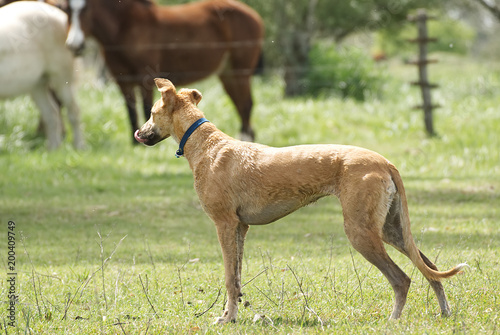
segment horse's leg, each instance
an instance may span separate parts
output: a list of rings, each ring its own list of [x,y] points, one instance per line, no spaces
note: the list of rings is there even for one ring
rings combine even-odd
[[[251,92],[250,74],[243,73],[237,73],[240,71],[229,68],[226,68],[219,76],[225,90],[232,100],[240,116],[242,124],[240,136],[241,140],[252,141],[256,138],[250,122],[251,113],[253,102]]]
[[[44,135],[46,132],[46,127],[43,120],[42,116],[40,115],[39,123],[37,127],[37,135]],[[62,119],[61,109],[62,107],[60,102],[57,98],[54,92],[51,90],[52,97],[53,97],[55,102],[56,102],[58,109],[59,114],[60,112],[61,121]],[[64,123],[62,123],[62,135],[64,139],[66,133]]]
[[[70,122],[73,130],[73,144],[76,149],[83,149],[85,145],[81,129],[80,122],[80,110],[75,98],[73,88],[70,83],[65,83],[57,87],[57,92],[56,96],[60,101],[59,105],[61,105],[67,108],[68,116]]]
[[[144,84],[139,87],[141,87],[141,91],[143,106],[143,110],[145,118],[145,121],[148,121],[150,117],[151,113],[153,98],[153,88],[151,87],[146,87]]]
[[[57,105],[45,81],[34,87],[31,93],[32,98],[39,109],[40,110],[42,119],[45,126],[45,132],[48,142],[48,149],[53,150],[59,147],[62,141],[62,121],[60,112],[57,107]]]
[[[134,84],[122,82],[118,82],[120,89],[125,100],[132,132],[132,144],[138,144],[134,137],[134,134],[137,129],[139,129],[138,122],[136,107],[136,100],[134,88]]]

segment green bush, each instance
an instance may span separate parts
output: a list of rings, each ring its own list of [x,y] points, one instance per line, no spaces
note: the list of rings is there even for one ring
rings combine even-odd
[[[383,81],[380,71],[375,67],[375,63],[366,51],[353,47],[339,47],[332,43],[320,42],[315,44],[310,52],[310,67],[305,79],[306,93],[315,96],[323,94],[338,94],[345,98],[349,97],[359,101],[365,100],[369,94],[377,91]]]

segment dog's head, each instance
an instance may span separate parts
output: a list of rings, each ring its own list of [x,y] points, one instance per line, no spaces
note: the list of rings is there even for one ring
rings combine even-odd
[[[168,79],[156,78],[155,82],[158,89],[161,94],[161,98],[153,106],[150,119],[138,130],[134,134],[136,140],[147,145],[151,146],[173,135],[178,142],[180,137],[175,130],[182,132],[182,128],[183,119],[191,119],[190,114],[202,113],[195,106],[201,101],[202,97],[201,93],[195,89],[182,89],[177,92],[174,85]],[[180,113],[184,114],[182,118],[174,117]]]

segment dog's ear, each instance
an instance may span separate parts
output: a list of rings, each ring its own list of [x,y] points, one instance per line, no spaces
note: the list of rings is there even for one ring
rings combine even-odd
[[[162,96],[162,98],[165,102],[169,100],[170,100],[171,97],[175,96],[176,92],[175,86],[168,80],[163,78],[155,78],[154,80],[157,87]]]
[[[202,93],[195,89],[191,89],[193,90],[190,90],[189,95],[192,101],[195,105],[198,105],[202,98]]]
[[[173,90],[175,93],[175,87],[172,83],[172,82],[167,79],[163,78],[155,78],[154,80],[157,87],[160,92],[171,90]]]
[[[196,105],[200,102],[202,98],[202,94],[197,90],[196,89],[192,89],[182,88],[178,93],[178,95],[181,95],[187,99],[192,103]]]

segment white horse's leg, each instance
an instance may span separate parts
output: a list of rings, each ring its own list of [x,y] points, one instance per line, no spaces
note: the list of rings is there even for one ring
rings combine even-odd
[[[73,84],[74,86],[74,58],[72,53],[63,44],[61,48],[53,50],[52,57],[54,63],[48,66],[50,67],[49,85],[53,90],[56,96],[59,100],[62,106],[66,108],[68,116],[73,132],[73,144],[76,149],[83,149],[85,145],[80,124],[80,110],[75,97]],[[57,66],[52,65],[57,64]]]
[[[58,88],[56,93],[59,99],[61,100],[62,106],[66,107],[68,115],[68,118],[71,124],[73,131],[73,144],[76,149],[84,149],[85,145],[84,139],[82,134],[80,122],[80,110],[75,98],[73,88],[70,83],[65,83],[60,87]]]
[[[62,122],[59,110],[58,111],[57,105],[52,96],[46,84],[44,83],[40,83],[33,88],[31,95],[41,114],[45,127],[46,136],[48,141],[48,149],[53,150],[59,147],[62,141]]]

